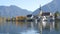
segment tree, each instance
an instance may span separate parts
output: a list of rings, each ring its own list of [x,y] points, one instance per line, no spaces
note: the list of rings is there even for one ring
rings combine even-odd
[[[55,17],[56,19],[59,15],[60,14],[59,11],[56,11],[55,13]]]

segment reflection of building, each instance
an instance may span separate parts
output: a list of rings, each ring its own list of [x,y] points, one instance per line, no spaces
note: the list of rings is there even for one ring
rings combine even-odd
[[[27,29],[32,27],[30,22],[20,22],[16,21],[16,23],[15,23],[17,27],[26,28],[27,28]]]
[[[28,23],[20,22],[16,21],[16,26],[21,25],[19,26],[23,26],[27,24]]]
[[[50,23],[50,31],[52,31],[55,27],[55,21],[54,21]]]
[[[23,22],[20,22],[16,21],[16,26],[21,25],[19,26],[23,26]]]

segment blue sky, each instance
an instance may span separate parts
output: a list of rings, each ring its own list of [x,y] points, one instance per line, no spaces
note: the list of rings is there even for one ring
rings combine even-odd
[[[33,11],[40,7],[40,3],[41,5],[42,6],[52,1],[53,0],[0,0],[0,6],[6,6],[15,5],[23,9],[26,9],[30,11]]]

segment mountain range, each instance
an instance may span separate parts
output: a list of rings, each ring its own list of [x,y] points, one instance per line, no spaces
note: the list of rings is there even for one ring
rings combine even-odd
[[[40,10],[40,7],[37,9],[32,13],[32,11],[29,11],[25,9],[20,8],[14,5],[10,5],[12,6],[0,6],[0,16],[8,17],[12,17],[21,16],[25,16],[29,14],[35,15],[39,14]],[[59,11],[60,13],[60,0],[54,0],[49,3],[41,7],[42,11],[46,12],[50,12],[55,13],[53,12]]]
[[[59,11],[60,13],[60,0],[54,0],[49,3],[41,7],[42,11],[45,12],[50,12],[55,13],[53,12]],[[40,10],[40,8],[36,9],[33,13],[33,15],[39,14]]]
[[[32,11],[29,11],[18,7],[14,5],[10,5],[12,6],[0,6],[0,16],[5,17],[12,17],[21,16],[25,16],[32,13]]]

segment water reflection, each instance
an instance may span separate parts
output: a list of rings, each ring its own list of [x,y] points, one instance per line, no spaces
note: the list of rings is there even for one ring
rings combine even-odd
[[[55,22],[55,29],[56,31],[60,31],[60,22],[56,21]]]
[[[60,32],[60,22],[56,21],[48,22],[46,20],[46,26],[43,27],[42,22],[36,22],[38,23],[32,22],[21,22],[15,21],[17,22],[0,22],[0,33],[4,33],[15,34],[59,34]]]

